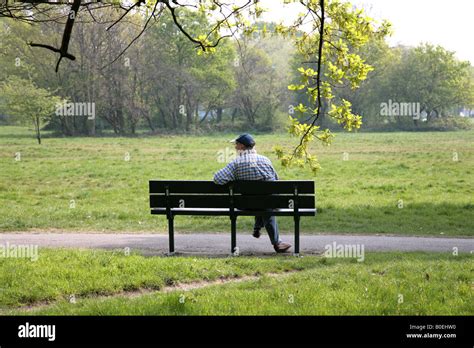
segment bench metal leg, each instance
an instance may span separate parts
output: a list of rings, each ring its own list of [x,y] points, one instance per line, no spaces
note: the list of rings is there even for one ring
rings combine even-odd
[[[294,217],[295,229],[295,238],[294,245],[295,243],[294,250],[294,254],[295,256],[299,256],[299,251],[300,233],[299,229],[300,227],[299,225],[300,219],[299,215]]]
[[[231,252],[233,255],[236,250],[236,217],[231,217]]]
[[[173,216],[170,218],[168,218],[169,236],[169,255],[174,255],[175,250],[174,243],[174,218]]]

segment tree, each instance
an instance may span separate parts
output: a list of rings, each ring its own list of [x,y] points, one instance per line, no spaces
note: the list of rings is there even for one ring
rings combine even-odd
[[[354,92],[346,88],[339,93],[356,106],[359,113],[364,115],[364,122],[374,127],[383,122],[384,127],[403,129],[416,129],[421,124],[418,122],[419,114],[412,117],[401,116],[381,117],[381,103],[387,103],[391,101],[399,103],[419,103],[421,110],[428,116],[424,120],[428,125],[433,117],[429,115],[446,116],[463,106],[467,106],[472,103],[473,79],[470,63],[458,61],[452,52],[446,51],[443,47],[423,44],[415,48],[401,46],[390,48],[382,41],[373,41],[363,50],[368,62],[375,67],[375,72],[370,74],[367,80],[363,81],[359,89]]]
[[[199,120],[199,124],[203,124],[209,116],[215,113],[215,123],[222,122],[223,109],[230,106],[230,100],[236,92],[236,81],[231,63],[235,60],[235,50],[231,43],[229,42],[223,44],[215,54],[203,56],[199,56],[195,66],[189,67],[190,74],[195,82],[196,88],[192,91],[188,88],[190,94],[194,95],[197,114],[201,109],[205,112],[204,116]]]
[[[0,106],[3,114],[15,117],[16,123],[24,125],[33,123],[38,144],[41,144],[41,129],[50,121],[51,117],[56,109],[57,105],[61,103],[61,99],[53,95],[47,90],[37,87],[30,81],[16,77],[11,77],[0,85],[0,95],[2,95],[3,102]]]
[[[273,115],[279,103],[274,72],[270,59],[266,53],[255,45],[248,42],[244,39],[239,46],[239,59],[235,62],[236,68],[237,89],[234,97],[236,105],[240,112],[246,119],[247,124],[251,127],[256,127],[258,119],[263,123],[269,123],[265,116]]]
[[[289,27],[279,26],[275,30],[283,35],[294,37],[299,54],[304,58],[298,70],[300,74],[300,83],[289,85],[289,89],[307,95],[309,102],[305,104],[301,103],[294,109],[303,117],[307,117],[307,122],[302,123],[296,118],[290,116],[290,122],[289,133],[300,138],[299,145],[289,153],[280,148],[276,148],[276,153],[285,167],[294,164],[302,166],[309,165],[312,171],[316,172],[320,167],[317,158],[309,152],[308,145],[314,140],[318,140],[325,144],[330,144],[333,137],[328,128],[321,130],[319,126],[315,125],[325,109],[329,110],[326,115],[349,131],[360,128],[362,121],[360,116],[353,113],[350,102],[343,98],[339,100],[334,97],[333,89],[348,84],[352,89],[356,89],[372,69],[359,54],[359,50],[371,40],[382,38],[389,32],[390,25],[384,21],[377,29],[373,20],[363,14],[363,10],[353,9],[349,3],[342,3],[336,0],[302,0],[306,12],[300,14],[294,25]],[[298,29],[307,18],[312,18],[311,23],[312,27],[310,31],[298,36]],[[310,67],[315,64],[316,70]]]
[[[159,127],[165,128],[190,130],[192,126],[197,124],[199,110],[206,110],[206,117],[213,109],[222,109],[228,98],[235,88],[232,64],[235,55],[235,51],[230,43],[221,43],[219,50],[211,54],[196,54],[195,48],[189,44],[189,40],[180,30],[170,16],[165,15],[160,18],[160,23],[149,30],[146,37],[147,49],[144,53],[146,61],[154,61],[148,69],[147,74],[151,80],[146,93],[155,113],[159,115],[158,120]],[[205,29],[210,25],[205,16],[196,12],[191,12],[183,9],[175,13],[186,30],[190,33],[195,34]]]
[[[401,62],[402,54],[400,48],[390,48],[384,40],[381,39],[377,40],[373,40],[361,49],[361,54],[366,58],[366,62],[371,65],[374,69],[368,76],[366,80],[362,81],[359,88],[354,91],[349,85],[334,92],[340,97],[350,101],[353,106],[354,112],[362,116],[365,128],[372,126],[376,126],[384,122],[387,122],[387,118],[379,116],[381,111],[380,106],[382,102],[388,102],[389,99],[395,100],[397,97],[391,93],[390,87],[396,77],[395,70]]]
[[[289,93],[287,87],[290,76],[289,71],[288,57],[294,49],[292,42],[272,33],[276,27],[276,23],[257,22],[253,33],[240,37],[235,44],[238,55],[233,63],[237,82],[237,88],[233,98],[234,110],[232,119],[243,116],[247,125],[262,130],[270,130],[274,128],[278,117],[280,113],[289,111]]]
[[[421,108],[427,112],[429,121],[431,115],[435,115],[440,116],[455,106],[459,106],[469,101],[471,92],[473,88],[469,62],[463,62],[456,59],[453,52],[449,52],[440,46],[433,46],[426,43],[415,48],[407,50],[391,76],[392,82],[390,86],[390,94],[395,95],[402,101],[415,101],[421,103]]]

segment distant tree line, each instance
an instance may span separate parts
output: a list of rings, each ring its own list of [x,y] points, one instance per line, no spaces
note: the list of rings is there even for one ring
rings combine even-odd
[[[182,132],[247,129],[270,131],[284,127],[288,114],[298,117],[293,109],[308,96],[296,94],[288,90],[288,85],[300,78],[296,66],[302,60],[290,39],[265,33],[274,31],[275,23],[258,23],[259,30],[238,39],[224,39],[214,53],[199,52],[176,25],[170,15],[163,15],[131,46],[126,48],[143,26],[144,18],[137,13],[128,15],[126,22],[121,22],[105,32],[99,23],[113,23],[120,15],[110,7],[94,11],[94,21],[85,21],[76,23],[69,49],[76,57],[75,61],[64,60],[58,73],[54,72],[56,64],[53,52],[28,46],[28,41],[37,41],[46,36],[52,42],[61,42],[61,25],[53,22],[39,23],[35,26],[4,19],[0,24],[0,79],[0,112],[3,116],[3,123],[24,124],[26,120],[34,119],[38,128],[47,127],[67,136],[96,135],[108,130],[118,135],[135,134],[139,129],[151,132]],[[473,69],[468,63],[458,61],[453,54],[438,46],[424,45],[414,48],[400,47],[390,48],[383,40],[370,42],[361,53],[374,68],[359,88],[354,89],[349,85],[334,90],[334,100],[346,99],[351,102],[354,112],[363,116],[364,127],[376,129],[414,129],[457,113],[460,107],[474,108]],[[95,117],[61,114],[52,109],[49,114],[42,109],[35,118],[31,109],[24,113],[10,101],[20,101],[22,92],[26,96],[42,95],[43,100],[34,105],[51,105],[43,99],[52,98],[53,103],[94,103]],[[197,35],[210,26],[205,14],[184,9],[178,12],[182,24],[188,32]],[[424,116],[419,118],[402,115],[384,116],[381,112],[381,105],[390,102],[402,103],[418,103]],[[332,105],[323,104],[318,124],[334,128],[338,127],[331,118],[324,116]],[[330,74],[330,67],[323,65],[322,71]]]
[[[45,35],[56,40],[61,40],[60,26],[53,23],[45,23],[35,26],[5,20],[0,25],[0,35],[5,38],[0,56],[0,73],[5,76],[15,76],[30,81],[35,86],[49,90],[65,102],[80,103],[95,103],[96,118],[51,114],[48,127],[66,135],[94,135],[106,128],[119,135],[134,134],[140,128],[153,132],[166,131],[192,131],[198,129],[223,129],[245,127],[270,131],[278,125],[278,115],[284,119],[284,110],[290,102],[287,88],[288,72],[287,62],[277,55],[291,55],[291,44],[278,37],[242,37],[238,43],[228,40],[220,44],[218,50],[211,54],[198,54],[195,48],[174,24],[169,16],[164,16],[120,56],[125,47],[136,35],[130,22],[139,28],[143,19],[140,15],[129,16],[127,25],[120,23],[108,31],[94,22],[77,22],[69,51],[76,53],[76,61],[63,61],[59,73],[54,73],[54,55],[48,51],[26,46],[26,40]],[[200,33],[208,24],[206,17],[195,12],[181,10],[179,16],[190,33]],[[97,21],[110,22],[118,16],[110,8],[95,12]],[[17,122],[16,116],[11,115],[11,122]],[[6,115],[10,114],[4,104],[3,110]]]

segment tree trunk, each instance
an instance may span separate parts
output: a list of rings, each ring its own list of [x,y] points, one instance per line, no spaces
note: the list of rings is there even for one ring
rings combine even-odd
[[[233,124],[238,111],[238,108],[234,108],[233,113],[232,111],[231,123]]]
[[[186,108],[187,106],[186,113],[186,131],[190,131],[192,122],[193,120],[193,113],[192,111],[193,109],[190,102],[189,98],[187,98],[187,103]]]
[[[35,122],[36,137],[39,145],[41,145],[41,136],[39,122],[39,117],[35,117],[34,124]]]
[[[144,117],[147,121],[147,123],[152,132],[155,132],[155,126],[154,128],[153,123],[151,117],[148,115],[144,115]]]
[[[200,119],[200,123],[204,122],[207,117],[209,114],[211,110],[212,109],[208,108],[205,114],[201,120]]]
[[[216,122],[219,123],[222,121],[223,108],[222,107],[218,107],[217,109],[217,113]]]

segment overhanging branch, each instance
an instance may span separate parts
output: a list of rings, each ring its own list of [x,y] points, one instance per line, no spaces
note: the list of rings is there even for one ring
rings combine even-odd
[[[69,13],[65,28],[62,39],[61,47],[59,49],[48,45],[31,43],[30,44],[31,47],[40,47],[48,49],[60,54],[60,56],[56,65],[55,71],[58,72],[59,67],[60,63],[63,58],[67,58],[71,60],[77,59],[72,54],[68,53],[69,42],[70,42],[72,31],[74,24],[76,16],[81,5],[81,0],[74,0]]]

